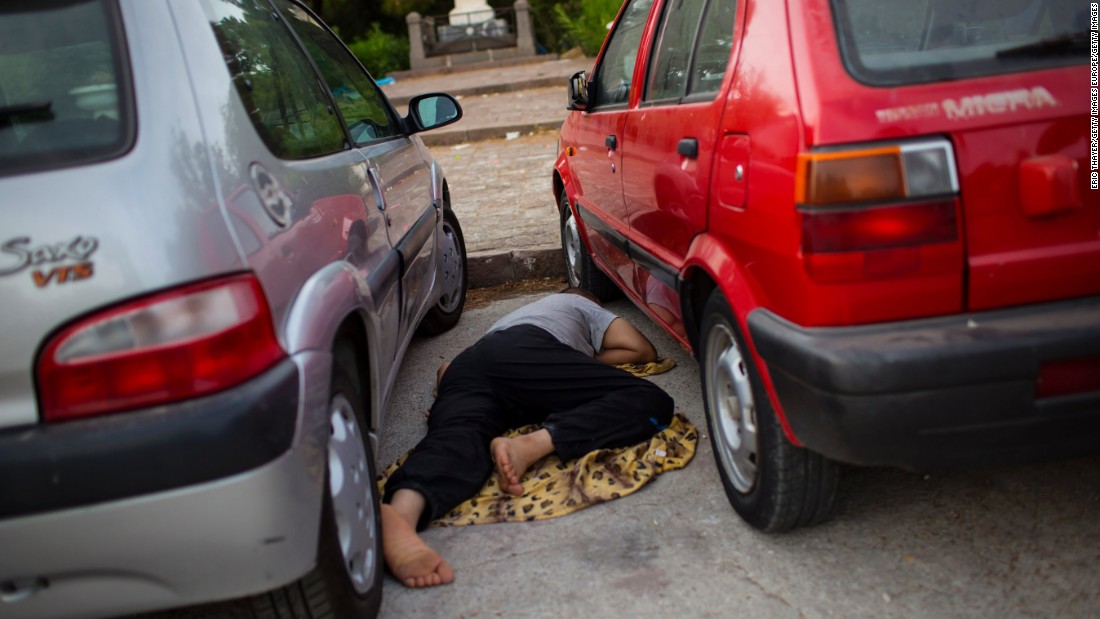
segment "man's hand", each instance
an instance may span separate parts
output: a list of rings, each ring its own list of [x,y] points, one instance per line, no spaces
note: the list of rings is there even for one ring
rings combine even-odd
[[[609,365],[616,365],[628,363],[645,363],[657,361],[657,353],[651,342],[629,322],[622,318],[615,318],[610,324],[604,335],[602,343],[602,349],[594,358]]]

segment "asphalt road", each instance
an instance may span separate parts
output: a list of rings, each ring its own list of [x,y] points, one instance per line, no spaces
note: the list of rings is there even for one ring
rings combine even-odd
[[[885,617],[1100,617],[1100,457],[1033,466],[926,476],[893,470],[844,469],[839,514],[830,523],[781,535],[761,535],[741,522],[727,502],[716,471],[708,436],[687,468],[667,473],[635,494],[550,521],[430,529],[424,537],[454,565],[457,580],[451,586],[411,591],[386,576],[382,618],[519,618]],[[415,340],[407,356],[382,442],[381,459],[386,464],[417,442],[423,432],[436,367],[476,340],[496,318],[540,295],[527,295],[468,310],[455,330],[436,338]],[[707,436],[697,368],[691,357],[624,300],[608,307],[636,323],[678,367],[652,379],[674,396],[678,408]]]

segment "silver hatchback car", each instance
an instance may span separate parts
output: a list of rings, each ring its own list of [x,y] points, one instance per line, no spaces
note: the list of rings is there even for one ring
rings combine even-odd
[[[446,331],[461,317],[466,293],[466,249],[443,174],[415,133],[456,121],[462,109],[448,94],[414,97],[405,116],[398,114],[344,45],[306,7],[292,0],[25,0],[0,3],[0,299],[0,603],[0,617],[113,616],[243,597],[259,616],[374,616],[380,603],[382,565],[374,455],[378,433],[403,355],[414,333]]]

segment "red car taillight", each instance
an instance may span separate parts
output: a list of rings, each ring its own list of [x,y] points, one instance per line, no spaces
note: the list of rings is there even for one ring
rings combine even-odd
[[[952,150],[947,140],[938,139],[894,145],[816,151],[799,155],[795,195],[802,215],[802,252],[810,271],[827,279],[856,279],[867,275],[884,276],[909,273],[928,269],[958,268],[961,263],[958,214],[958,180]],[[923,250],[925,265],[921,267],[922,247],[943,244],[938,250]]]
[[[261,373],[286,356],[277,341],[264,294],[257,280],[249,274],[180,288],[115,307],[69,325],[48,342],[38,361],[37,375],[43,413],[46,421],[59,421],[150,406],[201,396],[237,385]]]
[[[860,209],[849,211],[814,213],[803,218],[803,248],[805,252],[815,253],[874,250],[953,241],[957,238],[956,207],[954,199],[924,203]]]

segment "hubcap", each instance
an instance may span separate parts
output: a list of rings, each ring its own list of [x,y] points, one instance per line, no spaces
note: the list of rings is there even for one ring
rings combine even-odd
[[[445,219],[443,223],[442,258],[442,280],[441,284],[442,292],[438,304],[439,309],[446,313],[450,313],[456,310],[461,302],[463,285],[465,275],[462,266],[461,246],[453,226]]]
[[[717,456],[730,481],[739,492],[746,493],[754,487],[757,477],[757,429],[754,399],[745,360],[728,325],[720,323],[713,326],[708,333],[704,371],[707,377],[707,403],[716,434]]]
[[[348,576],[358,593],[365,593],[374,580],[379,558],[375,555],[376,536],[373,494],[373,480],[370,476],[363,434],[350,401],[342,394],[335,394],[330,405],[330,436],[328,453],[329,484],[337,533]]]
[[[583,249],[576,222],[570,210],[566,217],[566,221],[563,227],[563,249],[565,253],[566,270],[569,283],[571,287],[580,287],[580,263]]]

